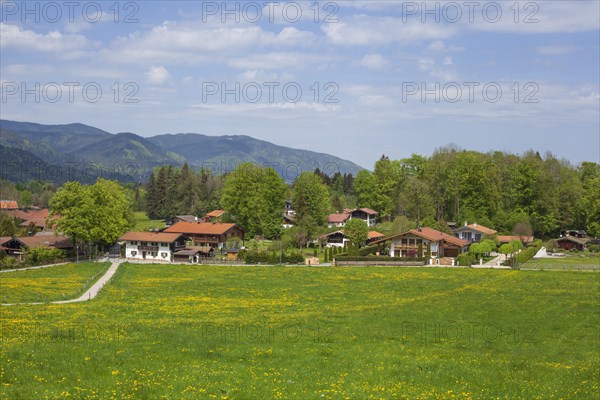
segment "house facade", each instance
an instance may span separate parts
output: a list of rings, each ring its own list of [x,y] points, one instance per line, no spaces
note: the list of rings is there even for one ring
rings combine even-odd
[[[150,261],[157,262],[170,262],[174,260],[174,254],[178,251],[184,249],[186,240],[185,236],[179,233],[147,232],[129,232],[120,237],[120,240],[125,242],[125,258],[129,259]]]
[[[343,247],[349,240],[345,235],[343,230],[339,230],[326,234],[321,237],[326,240],[326,247]],[[375,231],[368,231],[367,245],[377,240],[379,240],[385,237],[383,234]]]
[[[343,227],[348,220],[353,219],[359,219],[364,221],[369,227],[375,225],[377,222],[377,217],[378,213],[372,209],[366,208],[359,208],[355,209],[345,209],[342,213],[330,214],[327,219],[327,223],[329,228],[338,227]]]
[[[582,238],[568,235],[557,239],[558,247],[564,250],[573,250],[584,251],[589,241],[588,237]]]
[[[454,232],[456,237],[460,239],[465,240],[472,243],[475,242],[480,242],[485,236],[489,236],[496,235],[497,231],[475,223],[473,224],[469,224],[465,223],[464,226],[455,229]]]
[[[179,222],[163,230],[164,233],[176,233],[183,234],[191,240],[195,246],[210,246],[219,249],[223,248],[227,241],[234,238],[243,241],[244,239],[244,230],[236,224],[232,223],[201,222],[197,223],[193,222]]]
[[[24,253],[27,249],[38,248],[53,248],[66,251],[73,250],[74,248],[73,242],[67,237],[63,235],[45,234],[38,234],[33,236],[17,237],[4,237],[0,238],[0,248],[8,254],[22,260]]]
[[[444,259],[451,259],[468,250],[469,242],[431,228],[426,227],[411,230],[403,233],[379,240],[374,241],[373,244],[383,245],[389,243],[389,256],[399,258],[422,258],[426,257],[428,253],[431,259],[427,261],[435,264]]]

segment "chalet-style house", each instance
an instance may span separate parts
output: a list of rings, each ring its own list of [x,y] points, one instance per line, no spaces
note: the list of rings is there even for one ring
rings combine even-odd
[[[374,241],[373,244],[383,245],[389,242],[389,256],[401,258],[408,257],[425,257],[429,248],[431,260],[429,262],[435,264],[444,264],[451,265],[455,257],[469,249],[470,242],[428,227],[413,229],[409,231],[379,240]]]
[[[579,237],[567,235],[557,239],[558,247],[564,250],[574,250],[583,251],[585,250],[590,239],[586,237],[581,238]]]
[[[164,233],[176,233],[183,234],[191,240],[195,246],[209,246],[217,249],[222,249],[227,241],[234,238],[244,241],[244,230],[236,224],[232,223],[200,222],[179,222],[163,230]]]
[[[284,208],[284,214],[292,217],[296,215],[296,213],[294,209],[293,208],[292,201],[287,199]]]
[[[346,221],[354,218],[356,219],[360,219],[366,222],[368,226],[372,226],[376,224],[376,218],[378,214],[377,212],[371,209],[367,208],[358,208],[354,209],[345,209],[342,213],[330,214],[327,219],[327,223],[329,228],[336,227],[341,227],[345,226]]]
[[[286,229],[290,228],[295,225],[296,221],[294,217],[294,216],[283,213],[283,221],[282,225],[284,229]]]
[[[16,257],[22,260],[24,252],[28,249],[41,247],[44,248],[53,248],[67,251],[75,249],[71,240],[65,236],[61,235],[47,234],[37,234],[33,236],[15,237],[4,237],[0,238],[0,249],[10,255]]]
[[[323,239],[326,239],[326,247],[343,247],[349,240],[344,234],[343,230],[339,230],[337,231],[331,232],[322,236]],[[367,245],[374,241],[379,240],[386,236],[376,231],[368,231]]]
[[[454,231],[457,238],[471,242],[480,242],[485,236],[489,236],[496,235],[497,231],[478,224],[476,223],[468,225],[465,222],[464,226],[455,229]]]
[[[166,262],[174,261],[175,253],[180,250],[184,250],[187,238],[180,233],[146,232],[128,232],[120,237],[120,240],[125,242],[125,258],[129,259],[140,260]]]

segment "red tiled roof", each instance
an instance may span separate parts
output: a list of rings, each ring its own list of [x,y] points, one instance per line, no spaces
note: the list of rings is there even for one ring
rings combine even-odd
[[[202,222],[198,223],[186,222],[179,222],[164,230],[163,232],[172,233],[194,234],[215,235],[221,235],[225,233],[231,229],[238,226],[234,223],[220,223]]]
[[[220,209],[218,210],[214,210],[206,214],[204,217],[211,218],[218,218],[222,216],[225,212],[225,211]]]
[[[444,233],[428,227],[422,227],[424,228],[415,229],[389,237],[384,239],[378,240],[374,243],[379,243],[387,241],[395,238],[404,236],[410,234],[420,237],[429,241],[435,242],[444,241],[462,248],[462,247],[467,246],[469,242],[455,237],[451,235]]]
[[[342,223],[346,221],[351,216],[347,213],[339,213],[335,214],[330,214],[327,219],[328,224],[329,223]]]
[[[47,235],[41,235],[43,236],[38,236],[18,237],[17,239],[28,247],[30,248],[35,247],[47,247],[68,248],[73,246],[71,240],[65,236],[61,235],[55,235],[51,236]]]
[[[501,236],[497,236],[497,238],[498,242],[503,243],[509,243],[516,240],[521,241],[525,243],[531,243],[535,240],[533,236],[525,236],[527,237],[521,236],[517,236],[499,235]]]
[[[9,215],[13,217],[21,220],[25,220],[29,218],[34,216],[37,212],[37,210],[24,210],[17,209],[13,210],[6,210],[5,212]]]
[[[373,239],[385,237],[385,235],[379,232],[375,231],[369,231],[368,234],[368,239],[372,240]]]
[[[4,209],[8,210],[12,209],[16,209],[18,208],[18,204],[16,201],[12,200],[0,200],[0,209]]]
[[[358,210],[362,211],[370,215],[374,215],[378,214],[378,212],[369,208],[360,208],[356,210]]]
[[[167,243],[171,243],[177,240],[182,234],[180,233],[149,232],[128,232],[120,237],[120,240],[129,241],[159,242]]]

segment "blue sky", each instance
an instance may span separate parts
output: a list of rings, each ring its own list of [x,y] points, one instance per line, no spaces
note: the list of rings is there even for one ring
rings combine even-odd
[[[599,1],[425,2],[379,1],[293,2],[165,2],[23,2],[1,1],[0,60],[2,88],[1,118],[52,124],[82,122],[114,133],[128,131],[147,136],[165,133],[244,134],[283,145],[334,154],[370,168],[383,152],[393,158],[407,157],[414,152],[428,155],[436,148],[450,143],[479,151],[502,150],[519,153],[529,149],[551,152],[574,161],[600,161]]]

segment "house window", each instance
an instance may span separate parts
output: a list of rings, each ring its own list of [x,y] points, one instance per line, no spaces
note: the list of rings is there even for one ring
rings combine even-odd
[[[422,243],[422,239],[417,239],[416,241],[417,245],[423,244]]]
[[[141,242],[142,247],[143,246],[147,246],[147,242]]]
[[[132,251],[131,254],[134,258],[137,254],[137,251]]]
[[[166,258],[167,257],[167,253],[166,252],[162,252],[161,254],[162,258]]]
[[[414,245],[415,243],[415,239],[409,239],[409,245]]]
[[[152,257],[156,257],[157,256],[157,252],[153,252],[151,253]]]
[[[404,238],[401,243],[405,245],[408,244],[408,239]]]

